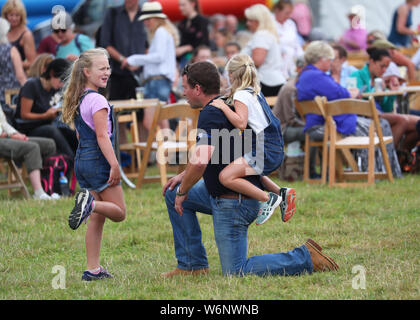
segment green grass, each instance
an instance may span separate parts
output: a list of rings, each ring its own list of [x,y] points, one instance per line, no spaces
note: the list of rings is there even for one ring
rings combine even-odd
[[[160,273],[171,270],[176,266],[171,228],[159,184],[147,184],[140,190],[124,189],[127,208],[127,219],[121,223],[106,222],[102,244],[101,261],[116,278],[87,284],[80,280],[85,264],[84,238],[86,226],[82,225],[77,231],[71,231],[67,224],[67,217],[73,205],[73,198],[65,199],[54,202],[25,201],[18,197],[9,200],[6,191],[0,192],[0,299],[220,299],[224,300],[261,299],[273,300],[284,299],[420,299],[419,249],[420,199],[418,192],[420,176],[409,175],[392,183],[381,182],[370,188],[332,188],[310,185],[300,182],[290,184],[298,191],[297,210],[292,220],[284,224],[279,215],[275,215],[263,226],[250,225],[248,256],[267,253],[284,252],[302,244],[309,236],[323,246],[325,252],[334,258],[340,267],[340,271],[290,277],[270,276],[222,277],[213,231],[211,216],[198,214],[203,233],[203,241],[207,251],[210,267],[210,275],[200,277],[179,277],[171,279],[162,279]],[[352,272],[352,268],[360,264],[366,271],[366,289],[352,289],[353,278],[358,274]],[[65,267],[65,289],[53,289],[52,282],[56,275],[51,271],[56,264]]]

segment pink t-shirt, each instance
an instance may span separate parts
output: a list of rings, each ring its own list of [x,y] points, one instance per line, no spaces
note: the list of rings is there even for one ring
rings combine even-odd
[[[108,102],[104,96],[98,93],[88,93],[83,100],[80,106],[80,110],[82,118],[85,122],[92,130],[96,132],[94,124],[93,115],[98,111],[102,109],[106,108],[108,113],[108,135],[111,136],[112,130],[112,123],[109,117],[110,108]]]

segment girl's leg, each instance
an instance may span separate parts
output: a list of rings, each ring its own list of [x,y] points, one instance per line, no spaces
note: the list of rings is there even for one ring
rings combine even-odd
[[[231,163],[220,172],[219,177],[220,182],[225,186],[230,189],[254,199],[264,202],[268,201],[269,197],[268,194],[245,179],[242,178],[248,175],[255,175],[256,173],[249,165],[244,158],[240,158]]]
[[[93,211],[115,222],[122,222],[125,218],[126,209],[124,200],[123,191],[121,185],[117,186],[109,187],[99,193],[99,201],[97,201],[95,196],[96,192],[91,192],[95,199],[94,207]]]
[[[103,228],[107,216],[111,221],[118,222],[124,220],[125,216],[125,205],[121,186],[113,186],[115,187],[110,187],[99,193],[91,192],[95,200],[94,212],[92,212],[88,226],[85,239],[86,245],[87,267],[88,270],[92,270],[98,268],[100,265],[100,252]]]

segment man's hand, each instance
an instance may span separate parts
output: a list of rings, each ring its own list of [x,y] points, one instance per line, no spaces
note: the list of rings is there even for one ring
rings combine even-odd
[[[187,194],[183,196],[176,196],[175,201],[175,206],[174,204],[175,209],[181,217],[183,214],[183,209],[182,205],[185,200],[187,200],[188,196]]]
[[[168,188],[170,189],[168,190],[173,190],[177,185],[181,183],[184,175],[184,172],[181,173],[176,176],[168,180],[168,181],[163,187],[162,191],[162,195],[165,196],[165,194]]]

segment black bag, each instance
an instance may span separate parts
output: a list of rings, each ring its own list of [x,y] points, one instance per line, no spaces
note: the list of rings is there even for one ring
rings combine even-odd
[[[397,151],[398,159],[402,171],[408,173],[419,173],[420,171],[420,146],[417,146],[410,151],[412,152],[402,151]]]
[[[60,185],[60,178],[61,172],[63,172],[68,181],[67,188],[69,189],[70,195],[74,193],[75,186],[74,182],[75,178],[73,174],[73,160],[68,156],[64,154],[57,155],[48,157],[44,160],[43,167],[41,170],[41,180],[42,186],[45,192],[50,195],[54,193],[58,194],[63,195],[62,188]],[[70,180],[72,182],[70,187],[69,184]]]

